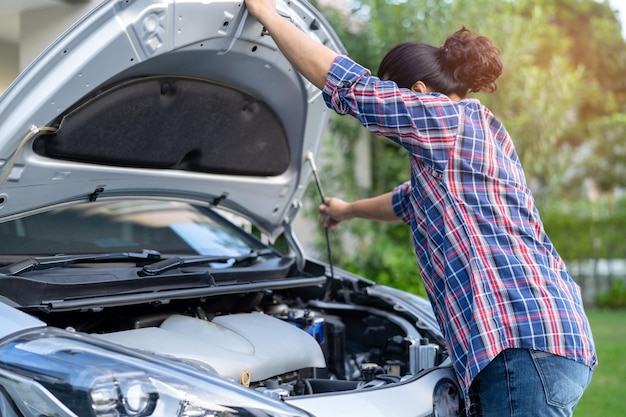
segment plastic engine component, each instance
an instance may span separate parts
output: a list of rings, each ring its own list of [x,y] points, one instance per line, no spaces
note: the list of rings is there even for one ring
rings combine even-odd
[[[306,368],[325,368],[326,364],[322,350],[315,338],[293,325],[276,318],[260,313],[246,313],[215,317],[211,322],[181,315],[172,315],[159,326],[95,335],[104,339],[124,345],[169,355],[189,361],[199,362],[213,368],[220,375],[240,382],[244,373],[249,372],[251,382],[257,382],[279,375]]]

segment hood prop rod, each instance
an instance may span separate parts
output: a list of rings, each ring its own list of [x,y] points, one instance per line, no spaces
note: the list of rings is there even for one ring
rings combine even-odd
[[[323,222],[329,268],[329,273],[331,280],[328,284],[326,289],[325,300],[330,300],[331,284],[334,280],[334,272],[331,247],[328,224],[328,217],[325,213],[323,216]],[[320,181],[312,152],[308,151],[306,155],[307,160],[311,166],[316,185],[322,204],[325,204],[325,198]],[[343,291],[346,301],[349,301],[349,295],[345,286]]]
[[[57,128],[53,127],[43,127],[31,126],[28,132],[19,143],[16,149],[7,162],[4,167],[4,171],[0,177],[0,184],[1,186],[9,176],[12,169],[22,149],[29,140],[41,132],[56,132]]]

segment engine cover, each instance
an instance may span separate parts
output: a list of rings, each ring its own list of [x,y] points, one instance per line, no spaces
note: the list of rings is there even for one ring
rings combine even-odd
[[[326,364],[322,350],[315,338],[292,324],[262,313],[245,313],[215,317],[211,322],[183,315],[173,315],[168,318],[158,327],[150,327],[96,335],[104,339],[124,345],[169,355],[189,361],[199,362],[213,368],[219,375],[239,381],[244,373],[249,372],[251,382],[258,382],[275,376],[305,368],[325,368]]]

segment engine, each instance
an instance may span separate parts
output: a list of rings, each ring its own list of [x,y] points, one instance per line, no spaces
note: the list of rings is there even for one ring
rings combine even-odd
[[[415,328],[401,318],[386,312],[365,308],[347,307],[343,305],[322,305],[296,309],[279,304],[262,311],[220,315],[193,315],[173,314],[155,319],[141,319],[133,329],[95,334],[98,337],[124,345],[164,354],[197,364],[211,371],[275,398],[367,388],[397,382],[440,363],[442,358],[439,346],[416,333]]]

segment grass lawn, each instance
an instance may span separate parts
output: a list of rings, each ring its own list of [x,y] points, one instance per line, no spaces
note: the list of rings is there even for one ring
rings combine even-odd
[[[626,310],[587,310],[595,341],[599,359],[599,364],[595,371],[590,385],[581,400],[574,413],[574,417],[616,417],[626,415],[624,403],[626,399]]]

